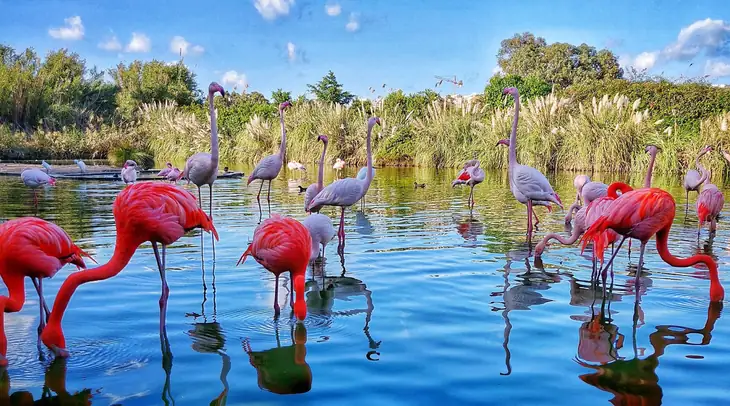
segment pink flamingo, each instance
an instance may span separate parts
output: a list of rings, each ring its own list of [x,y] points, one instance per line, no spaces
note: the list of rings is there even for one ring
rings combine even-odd
[[[286,146],[286,131],[284,119],[284,109],[292,105],[288,100],[279,105],[279,111],[281,130],[281,140],[279,153],[267,156],[261,160],[248,177],[247,186],[253,181],[259,179],[261,180],[261,185],[257,195],[257,201],[260,201],[260,195],[264,181],[269,180],[268,187],[267,201],[270,201],[271,180],[277,177],[282,167],[285,156]]]
[[[468,201],[468,206],[471,210],[474,206],[473,192],[476,185],[484,181],[485,177],[485,172],[480,166],[480,162],[475,159],[466,162],[462,170],[454,181],[452,181],[452,187],[462,184],[468,185],[471,189]]]
[[[553,189],[546,177],[537,169],[524,165],[518,164],[516,150],[517,139],[516,134],[518,122],[519,110],[519,94],[517,88],[509,87],[503,90],[503,94],[509,94],[513,96],[515,103],[515,111],[514,118],[509,145],[509,177],[511,185],[518,191],[527,198],[527,232],[528,244],[531,244],[533,228],[532,219],[533,205],[533,201],[540,200],[546,200],[554,203],[563,208],[562,203],[558,195]]]
[[[548,233],[536,247],[535,252],[535,257],[540,257],[545,248],[552,239],[559,241],[563,245],[572,245],[578,240],[585,230],[585,220],[588,206],[583,206],[576,212],[574,225],[570,236],[566,238],[557,233]]]
[[[188,181],[188,185],[191,182],[197,186],[198,190],[198,202],[202,208],[201,188],[204,184],[209,186],[209,215],[212,219],[213,184],[217,178],[218,173],[219,151],[216,113],[214,103],[214,97],[216,92],[220,92],[221,96],[225,96],[225,92],[222,86],[213,81],[209,86],[208,101],[211,126],[211,153],[203,152],[198,152],[187,159],[183,172]]]
[[[371,117],[368,121],[366,145],[367,155],[367,166],[368,170],[365,179],[361,180],[356,178],[346,178],[338,180],[330,184],[326,187],[312,200],[307,208],[310,211],[318,211],[323,205],[336,206],[341,207],[341,216],[338,234],[339,240],[339,249],[341,253],[344,248],[345,239],[344,220],[345,208],[354,204],[366,194],[372,181],[373,176],[372,165],[371,137],[372,127],[376,124],[380,125],[380,117]]]
[[[536,200],[532,202],[533,206],[532,213],[535,219],[535,223],[533,225],[534,229],[538,231],[538,225],[540,221],[536,213],[534,206],[546,206],[548,213],[552,212],[551,202],[546,200]],[[514,185],[510,182],[510,189],[516,199],[519,202],[527,206],[527,199],[519,190],[515,189]],[[504,145],[509,147],[510,143],[508,139],[503,139],[498,141],[497,145]]]
[[[33,199],[34,205],[38,205],[37,190],[38,188],[46,185],[55,186],[56,180],[45,172],[39,169],[31,168],[33,169],[26,169],[21,172],[21,179],[25,185],[33,190],[34,200]]]
[[[281,273],[290,272],[290,279],[292,296],[296,291],[296,302],[291,306],[298,320],[304,320],[307,312],[304,289],[306,272],[309,262],[312,240],[308,229],[298,221],[291,218],[273,214],[270,218],[265,220],[255,229],[253,240],[238,261],[237,266],[245,261],[248,255],[252,255],[254,259],[275,275],[275,292],[274,303],[275,315],[279,316],[280,310],[278,299],[279,277]],[[294,301],[290,295],[290,304]]]
[[[160,177],[166,178],[168,174],[172,171],[173,167],[174,166],[170,163],[172,162],[167,162],[166,165],[166,167],[161,170],[162,171],[158,172],[157,176]]]
[[[569,207],[565,217],[565,223],[568,224],[572,221],[572,216],[574,212],[581,208],[581,206],[587,206],[594,200],[600,197],[606,196],[608,185],[600,182],[590,181],[590,178],[586,175],[577,175],[574,181],[574,186],[576,187],[577,193],[575,202]]]
[[[160,338],[166,337],[165,328],[166,311],[169,292],[166,276],[166,247],[178,240],[188,231],[199,228],[212,233],[217,240],[218,235],[212,221],[199,206],[194,196],[189,192],[177,186],[160,182],[143,182],[130,185],[118,194],[113,204],[113,212],[117,233],[113,256],[109,262],[96,268],[73,273],[66,278],[57,295],[46,327],[41,336],[42,341],[59,357],[68,357],[61,323],[64,313],[72,296],[78,287],[85,283],[109,279],[115,276],[125,268],[140,245],[151,241],[162,283],[162,293],[159,301],[160,311]],[[161,256],[158,250],[158,243],[162,245]]]
[[[699,161],[701,157],[712,150],[711,146],[707,145],[702,148],[695,160],[695,165],[701,170],[701,175],[697,170],[689,169],[686,174],[684,179],[683,186],[686,192],[685,215],[688,210],[688,197],[691,190],[699,193],[702,184],[705,183],[709,175],[708,171],[701,165]]]
[[[166,180],[176,184],[176,182],[182,178],[182,172],[177,168],[173,168],[166,176]]]
[[[319,135],[317,140],[323,142],[323,150],[320,158],[318,172],[318,181],[308,186],[305,192],[304,203],[305,211],[308,212],[307,208],[312,200],[323,188],[323,180],[324,164],[325,156],[328,144],[328,137],[325,135]]]
[[[57,225],[35,217],[22,217],[0,224],[0,275],[8,290],[8,296],[0,296],[0,367],[7,367],[7,341],[4,329],[4,313],[17,312],[21,310],[25,302],[24,278],[29,276],[36,287],[39,298],[40,310],[40,318],[39,335],[43,330],[48,311],[43,295],[42,282],[43,278],[51,278],[65,265],[71,263],[80,268],[86,268],[82,257],[93,258],[75,245],[67,233]]]
[[[698,239],[703,224],[708,221],[710,222],[709,230],[711,235],[716,231],[717,225],[716,223],[719,215],[724,205],[724,197],[715,184],[707,183],[710,179],[710,175],[708,175],[704,182],[696,203],[696,208],[699,222],[698,223]],[[708,146],[709,149],[711,152],[712,148]]]

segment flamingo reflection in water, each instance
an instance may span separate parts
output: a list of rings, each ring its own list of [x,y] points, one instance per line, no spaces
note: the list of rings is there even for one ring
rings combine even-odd
[[[465,216],[461,219],[454,217],[454,221],[457,225],[457,231],[465,241],[471,241],[476,242],[479,237],[484,234],[484,225],[479,219],[475,218],[470,214],[469,216]]]
[[[0,379],[0,404],[14,406],[49,405],[80,406],[86,406],[91,405],[91,400],[95,392],[88,388],[70,394],[66,387],[67,358],[54,358],[45,373],[44,384],[40,399],[35,400],[30,392],[22,390],[9,394],[11,386],[10,380],[7,369],[3,369]]]
[[[339,253],[342,269],[340,276],[326,276],[324,263],[318,262],[312,264],[312,271],[313,279],[307,282],[306,287],[308,291],[306,295],[307,306],[310,312],[328,317],[339,316],[350,316],[365,313],[365,323],[363,331],[368,341],[369,350],[366,354],[366,358],[371,361],[378,361],[380,354],[378,350],[382,341],[375,341],[370,334],[369,326],[374,308],[372,297],[372,293],[364,282],[354,277],[345,276],[346,272],[344,255]],[[363,295],[366,301],[366,308],[337,311],[332,310],[336,299],[349,302],[355,297]],[[317,276],[321,276],[321,285],[317,280]]]
[[[706,346],[710,344],[715,323],[720,316],[723,307],[722,302],[709,302],[706,321],[701,329],[672,325],[663,325],[657,326],[655,331],[649,335],[649,341],[654,353],[644,358],[639,358],[644,355],[637,346],[636,341],[637,320],[640,307],[638,299],[635,303],[632,329],[633,351],[633,356],[630,360],[616,355],[611,357],[611,361],[606,362],[586,360],[577,357],[575,360],[578,364],[595,372],[580,375],[579,379],[597,388],[615,395],[610,402],[615,405],[631,404],[654,405],[662,404],[663,393],[656,370],[659,365],[660,358],[665,352],[668,346],[676,344],[692,346]],[[699,334],[702,338],[700,343],[689,343],[689,334]],[[616,347],[610,354],[616,353],[621,347]]]
[[[258,378],[258,386],[263,390],[278,394],[296,394],[308,392],[312,386],[312,371],[306,360],[306,351],[307,331],[305,326],[300,321],[290,326],[291,344],[287,346],[282,346],[279,334],[279,320],[274,320],[275,334],[277,346],[268,350],[254,351],[248,339],[244,340],[242,344],[243,350],[248,354],[250,363],[256,369]]]

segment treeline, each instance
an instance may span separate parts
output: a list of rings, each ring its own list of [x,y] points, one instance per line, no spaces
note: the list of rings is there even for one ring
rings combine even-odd
[[[312,141],[319,133],[330,134],[329,162],[339,157],[354,165],[364,163],[364,121],[372,113],[381,116],[383,124],[373,142],[378,165],[418,165],[457,166],[477,153],[485,167],[504,167],[507,149],[494,147],[498,139],[508,137],[512,114],[512,100],[501,93],[505,86],[517,86],[524,100],[520,123],[520,161],[548,170],[639,170],[644,164],[643,144],[651,142],[662,146],[658,171],[682,172],[693,160],[698,148],[706,143],[730,150],[730,135],[727,130],[730,107],[730,89],[714,87],[698,79],[678,82],[634,72],[624,72],[610,50],[598,50],[587,45],[551,44],[526,32],[503,41],[497,56],[502,73],[492,76],[482,92],[472,97],[442,96],[430,89],[408,95],[398,89],[371,100],[358,99],[343,88],[332,71],[307,88],[310,98],[278,89],[269,98],[258,92],[247,93],[230,90],[226,98],[216,98],[222,161],[228,164],[252,163],[277,149],[279,134],[276,105],[288,99],[295,105],[287,112],[288,159],[311,163],[318,159],[317,148],[312,148]],[[67,50],[52,51],[41,60],[30,48],[22,53],[0,45],[0,158],[46,158],[109,157],[114,163],[131,157],[150,166],[153,159],[182,161],[192,153],[209,149],[209,124],[206,101],[194,74],[182,61],[170,65],[159,61],[123,63],[105,73],[86,66],[85,61]],[[719,169],[719,159],[712,162]]]

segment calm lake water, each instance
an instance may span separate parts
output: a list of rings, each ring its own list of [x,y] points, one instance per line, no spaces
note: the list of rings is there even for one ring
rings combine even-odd
[[[337,255],[336,238],[327,248],[327,262],[308,273],[308,316],[301,327],[290,320],[287,276],[280,280],[281,319],[273,320],[274,277],[252,259],[235,268],[258,222],[257,183],[246,189],[245,179],[222,179],[215,183],[214,218],[220,236],[213,264],[210,237],[205,233],[203,258],[200,231],[192,232],[167,249],[170,290],[167,331],[173,358],[163,357],[158,330],[160,282],[151,245],[143,245],[123,272],[111,279],[82,286],[72,300],[63,322],[71,355],[67,361],[53,361],[47,350],[37,350],[38,302],[31,284],[27,283],[28,300],[22,312],[6,316],[9,366],[0,396],[57,397],[66,404],[89,395],[92,405],[244,405],[443,404],[626,404],[642,398],[645,405],[724,405],[730,395],[726,366],[730,360],[730,318],[708,302],[709,282],[704,268],[672,268],[661,262],[652,243],[648,248],[637,306],[632,283],[639,252],[635,243],[629,260],[625,246],[616,260],[613,288],[605,301],[590,287],[591,261],[577,246],[551,245],[537,263],[525,244],[525,209],[510,194],[505,172],[489,172],[485,181],[476,188],[474,214],[465,207],[469,189],[449,187],[455,170],[379,168],[362,212],[358,204],[346,212],[347,244],[343,258]],[[101,263],[112,257],[115,229],[110,207],[122,183],[61,181],[42,192],[40,209],[32,208],[32,193],[15,177],[0,178],[0,221],[33,214],[58,224]],[[729,288],[730,226],[723,218],[713,242],[704,230],[698,243],[693,193],[690,216],[685,223],[681,179],[655,177],[654,185],[671,191],[679,203],[669,249],[682,258],[703,251],[718,259],[721,279]],[[273,184],[271,210],[304,219],[303,198],[296,186],[317,180],[312,169],[307,180],[297,181],[300,172],[283,172]],[[537,209],[542,222],[535,243],[549,230],[566,234],[562,212]],[[549,176],[567,207],[574,198],[571,173]],[[68,266],[43,285],[50,306],[63,279],[76,269]],[[641,176],[595,174],[592,178],[606,182],[621,180],[640,186]],[[414,189],[413,181],[426,182],[426,189]],[[324,209],[337,223],[335,208]],[[254,352],[250,357],[244,348],[246,341]],[[357,168],[349,168],[344,174],[353,176]]]

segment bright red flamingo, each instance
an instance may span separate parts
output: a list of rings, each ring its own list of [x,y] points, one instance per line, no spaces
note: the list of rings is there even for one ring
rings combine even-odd
[[[0,296],[0,352],[0,367],[7,366],[7,341],[4,330],[4,313],[17,312],[21,310],[25,301],[25,292],[24,281],[25,277],[30,277],[36,286],[39,298],[40,308],[40,321],[39,334],[43,331],[43,327],[48,311],[45,305],[42,289],[42,279],[53,277],[64,265],[71,263],[80,268],[86,268],[82,256],[91,257],[72,242],[71,238],[63,229],[56,225],[35,217],[23,217],[0,224],[0,274],[8,290],[9,296]]]
[[[722,301],[724,297],[724,290],[720,283],[716,263],[709,255],[697,255],[684,259],[673,256],[669,251],[667,245],[669,232],[675,215],[676,205],[673,197],[667,192],[657,188],[643,188],[630,191],[619,196],[611,205],[607,213],[600,217],[586,232],[583,238],[583,248],[592,239],[599,258],[603,264],[603,251],[605,247],[605,240],[601,235],[607,230],[611,229],[621,235],[621,241],[608,262],[606,268],[610,266],[621,246],[626,238],[635,238],[641,242],[639,262],[635,282],[638,288],[640,271],[643,265],[643,257],[646,245],[651,237],[656,236],[656,244],[659,255],[667,264],[677,267],[688,267],[702,262],[709,269],[710,279],[710,300],[714,302]],[[639,289],[635,289],[638,295]]]
[[[278,301],[279,275],[285,272],[290,272],[291,291],[296,293],[296,299],[292,307],[297,318],[302,321],[306,316],[307,311],[305,297],[305,277],[310,258],[312,241],[309,231],[298,221],[289,217],[273,214],[270,218],[263,221],[254,231],[253,240],[238,261],[237,266],[245,261],[246,257],[250,254],[260,264],[275,276],[275,292],[274,303],[275,315],[278,316],[280,312]],[[292,301],[290,295],[290,306]]]
[[[64,357],[68,356],[61,324],[62,318],[72,296],[78,287],[85,283],[108,279],[116,275],[124,269],[140,245],[146,242],[151,242],[157,262],[162,284],[162,292],[160,300],[160,329],[161,339],[164,334],[167,302],[169,291],[165,274],[166,247],[179,239],[188,231],[198,228],[211,232],[218,240],[218,235],[211,219],[199,206],[194,196],[189,192],[174,185],[158,182],[143,182],[130,185],[118,194],[114,202],[113,209],[117,233],[114,251],[109,262],[96,268],[71,274],[64,282],[56,297],[48,323],[41,336],[42,341],[58,356]],[[158,249],[158,244],[162,245],[162,254]]]

